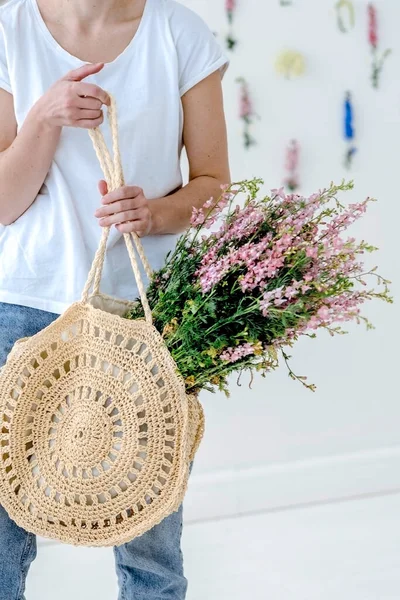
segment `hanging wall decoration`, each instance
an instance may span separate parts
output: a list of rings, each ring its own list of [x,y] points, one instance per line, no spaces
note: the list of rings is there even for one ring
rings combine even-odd
[[[355,24],[355,11],[353,2],[350,0],[338,0],[336,4],[337,19],[338,27],[341,32],[346,33],[350,30],[354,28]]]
[[[386,59],[391,54],[391,48],[384,51],[379,59],[378,52],[379,48],[378,39],[377,10],[375,6],[371,3],[368,6],[369,43],[371,47],[373,57],[372,68],[372,84],[374,88],[378,88],[381,73]]]
[[[234,36],[233,31],[234,16],[236,9],[236,0],[225,0],[225,7],[229,25],[229,32],[226,38],[226,42],[228,50],[233,50],[237,44],[237,40]]]
[[[289,144],[286,151],[286,158],[285,167],[287,174],[285,178],[284,183],[290,191],[294,191],[298,189],[299,185],[298,164],[299,166],[299,154],[300,148],[297,140],[293,139]]]
[[[300,52],[292,50],[283,50],[278,56],[276,62],[276,69],[277,73],[283,75],[288,79],[289,79],[303,75],[306,69],[306,65],[304,56]]]
[[[243,120],[244,126],[243,136],[245,148],[249,148],[256,143],[250,132],[251,128],[257,116],[254,111],[249,92],[247,81],[242,76],[236,80],[240,85],[240,100],[239,117]]]
[[[344,163],[346,168],[350,168],[352,164],[354,156],[357,150],[355,146],[354,112],[351,94],[347,92],[345,97],[344,106],[344,136],[347,146],[345,154],[345,159]]]

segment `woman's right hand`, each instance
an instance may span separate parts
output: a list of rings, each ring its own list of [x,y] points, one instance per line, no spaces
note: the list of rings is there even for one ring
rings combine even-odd
[[[61,79],[54,83],[42,97],[37,102],[35,108],[36,117],[42,122],[52,127],[63,127],[65,126],[92,129],[100,125],[103,121],[102,106],[110,106],[110,97],[104,90],[96,85],[83,82],[84,78],[99,72],[104,66],[103,62],[98,64],[87,64],[69,72]]]

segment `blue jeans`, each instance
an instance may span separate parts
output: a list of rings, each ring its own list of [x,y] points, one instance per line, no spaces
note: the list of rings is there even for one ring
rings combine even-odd
[[[182,505],[179,510],[166,518],[160,523],[141,536],[127,543],[113,548],[120,593],[119,600],[184,600],[187,588],[187,581],[183,572],[183,557],[181,549],[182,521]],[[0,506],[0,600],[24,600],[25,581],[29,567],[37,553],[36,536],[23,530],[10,519],[4,508]],[[34,335],[52,322],[59,315],[27,307],[0,302],[0,367],[4,364],[8,354],[17,339]]]

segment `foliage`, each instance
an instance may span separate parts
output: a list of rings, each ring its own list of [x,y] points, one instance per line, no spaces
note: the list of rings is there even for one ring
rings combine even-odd
[[[342,323],[346,321],[364,322],[368,328],[373,326],[360,314],[360,307],[367,300],[376,298],[391,302],[387,281],[377,274],[376,268],[365,270],[360,257],[377,249],[364,242],[342,237],[347,228],[364,214],[371,199],[346,207],[337,200],[338,192],[352,189],[352,182],[333,185],[309,197],[294,194],[286,195],[282,189],[272,191],[269,196],[260,197],[261,179],[252,179],[222,187],[222,195],[215,201],[211,197],[201,210],[194,208],[190,228],[179,240],[175,249],[167,258],[165,266],[156,273],[148,289],[148,296],[156,328],[162,335],[190,392],[221,389],[228,394],[227,378],[231,373],[251,369],[265,374],[277,368],[279,356],[288,361],[287,349],[302,335],[315,337],[315,331],[322,328],[332,335],[343,333]],[[127,317],[134,319],[144,317],[142,308],[139,302]],[[296,376],[289,367],[289,375],[314,390],[305,378]],[[372,278],[376,283],[376,289],[367,285]],[[234,203],[245,195],[242,205]]]

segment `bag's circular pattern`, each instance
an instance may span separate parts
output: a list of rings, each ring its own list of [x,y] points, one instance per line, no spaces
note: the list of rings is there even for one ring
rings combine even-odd
[[[186,490],[189,466],[202,434],[202,413],[197,399],[186,396],[183,382],[175,371],[175,364],[156,330],[144,321],[130,321],[77,302],[42,332],[15,345],[0,376],[1,451],[0,472],[0,501],[17,524],[34,533],[78,545],[117,545],[140,535],[178,508]]]

